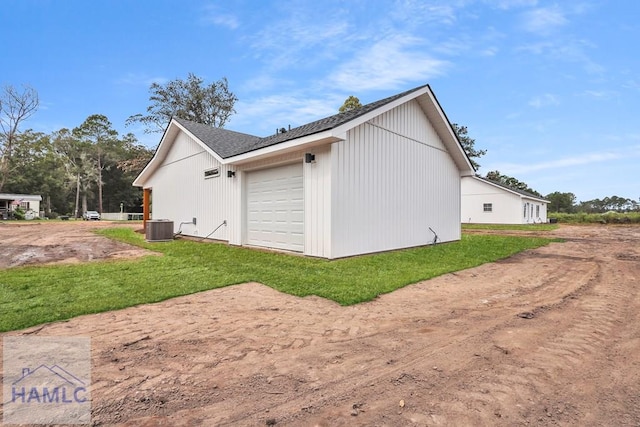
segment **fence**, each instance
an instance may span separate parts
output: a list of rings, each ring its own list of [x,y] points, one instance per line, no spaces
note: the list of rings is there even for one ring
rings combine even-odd
[[[143,220],[143,213],[130,213],[122,212],[124,213],[119,212],[111,213],[106,212],[101,214],[101,220]]]

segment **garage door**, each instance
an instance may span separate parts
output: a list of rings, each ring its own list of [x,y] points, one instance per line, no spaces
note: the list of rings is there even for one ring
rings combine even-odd
[[[303,187],[303,167],[302,162],[290,165],[251,172],[247,173],[247,244],[252,245],[302,252],[304,248],[304,210]]]

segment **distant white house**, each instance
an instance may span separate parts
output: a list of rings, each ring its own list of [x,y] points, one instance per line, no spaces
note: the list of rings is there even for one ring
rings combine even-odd
[[[512,189],[489,180],[476,176],[466,176],[461,179],[461,223],[499,224],[519,224],[542,223],[547,222],[547,206],[549,201],[526,192]]]
[[[39,216],[40,204],[43,198],[39,195],[18,194],[0,193],[0,219],[6,219],[14,211],[19,207],[26,212],[32,212],[32,215]]]
[[[167,219],[174,222],[174,232],[226,241],[231,244],[274,248],[329,259],[429,244],[433,242],[436,234],[441,242],[460,240],[460,178],[475,171],[430,87],[425,85],[355,109],[262,138],[174,118],[169,124],[152,159],[132,184],[144,188],[144,219]]]

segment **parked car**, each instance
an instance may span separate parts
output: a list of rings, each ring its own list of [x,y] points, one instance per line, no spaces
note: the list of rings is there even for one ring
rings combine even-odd
[[[83,215],[83,220],[100,220],[100,214],[96,211],[86,211]]]

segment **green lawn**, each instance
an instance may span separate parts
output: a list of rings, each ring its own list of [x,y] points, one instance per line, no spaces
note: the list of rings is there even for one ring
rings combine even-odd
[[[545,245],[553,240],[544,238],[485,235],[463,235],[462,241],[331,261],[208,243],[180,240],[163,243],[146,243],[142,236],[129,229],[105,229],[98,233],[159,252],[164,256],[148,256],[141,259],[93,262],[83,264],[24,267],[0,270],[0,331],[15,330],[47,322],[71,318],[83,314],[101,312],[164,300],[173,297],[250,281],[260,282],[277,290],[297,296],[316,295],[348,305],[370,300],[379,295],[425,279],[504,258],[521,251]]]
[[[462,230],[504,230],[527,231],[547,231],[554,230],[558,228],[558,224],[548,224],[543,224],[462,224]]]

